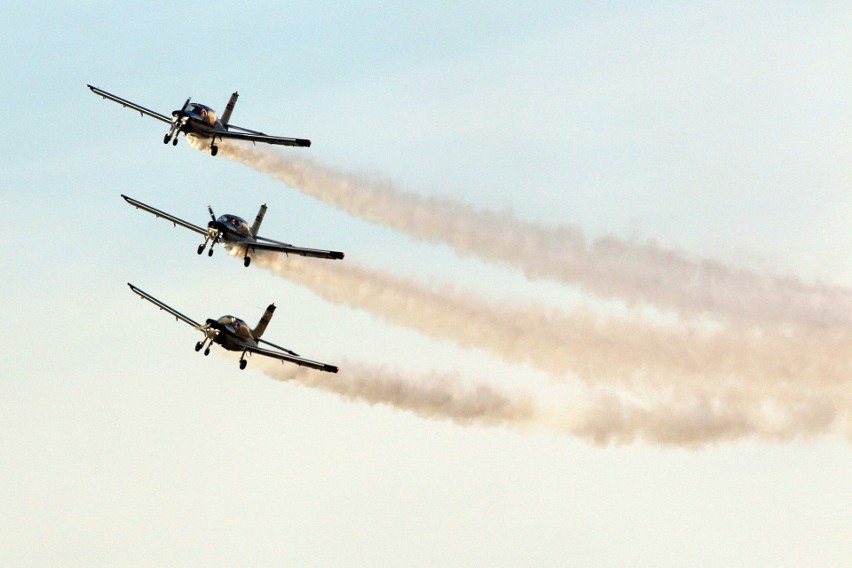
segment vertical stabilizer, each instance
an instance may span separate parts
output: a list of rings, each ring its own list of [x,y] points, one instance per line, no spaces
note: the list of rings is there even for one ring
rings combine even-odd
[[[251,231],[252,235],[256,237],[258,233],[260,227],[266,211],[267,207],[265,204],[261,205],[261,206],[252,226],[251,227]]]
[[[229,122],[237,100],[238,96],[238,92],[234,92],[231,96],[227,104],[224,112],[221,118],[222,123],[226,128]]]
[[[251,331],[252,335],[255,339],[259,339],[263,334],[276,308],[274,304],[270,304],[264,313],[257,326]]]

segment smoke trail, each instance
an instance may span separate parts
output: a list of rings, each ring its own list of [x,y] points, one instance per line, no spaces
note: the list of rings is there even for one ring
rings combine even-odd
[[[463,424],[502,425],[524,430],[536,428],[569,433],[597,444],[646,442],[693,447],[726,440],[749,438],[784,440],[849,429],[850,395],[847,382],[850,372],[848,326],[828,330],[820,302],[796,310],[796,323],[808,324],[805,329],[757,330],[729,323],[724,333],[704,337],[689,328],[668,334],[664,328],[601,320],[582,313],[570,318],[549,313],[530,315],[528,308],[489,306],[462,295],[425,289],[410,281],[403,281],[355,267],[340,280],[331,272],[294,271],[289,277],[308,285],[333,301],[352,305],[438,337],[449,337],[462,345],[489,349],[509,359],[526,357],[526,361],[543,367],[550,356],[566,369],[586,379],[586,395],[569,400],[553,384],[543,391],[514,388],[499,388],[487,382],[481,385],[459,377],[400,375],[388,371],[348,364],[339,377],[320,377],[312,372],[264,368],[274,377],[302,383],[373,404],[385,404],[427,417],[448,419]],[[529,344],[544,351],[526,350],[524,342],[538,326],[545,335],[532,335]],[[788,321],[786,316],[777,320],[742,317],[746,323]],[[763,285],[771,289],[782,281],[763,279]],[[573,330],[572,341],[565,342],[565,332]],[[746,315],[761,311],[743,310]]]
[[[436,374],[421,377],[416,381],[410,381],[379,368],[372,368],[349,362],[343,363],[340,374],[333,377],[304,368],[278,364],[266,360],[259,365],[264,373],[280,380],[292,380],[309,387],[335,393],[347,399],[364,401],[370,404],[383,404],[414,413],[425,418],[447,419],[463,425],[477,424],[491,426],[510,425],[517,426],[529,423],[533,414],[533,403],[527,396],[511,396],[490,385],[473,383],[458,376],[448,376]]]
[[[710,337],[627,322],[607,322],[585,317],[566,317],[527,306],[489,305],[471,296],[446,289],[429,290],[412,281],[377,273],[356,265],[285,259],[279,255],[257,254],[256,264],[306,286],[330,301],[369,311],[383,318],[439,338],[450,338],[463,347],[485,348],[508,361],[526,362],[549,371],[570,368],[593,391],[608,383],[615,391],[594,394],[584,405],[564,403],[548,412],[536,405],[534,415],[500,414],[500,422],[519,428],[541,427],[570,433],[597,444],[628,443],[638,439],[656,443],[689,446],[748,437],[783,440],[823,433],[842,423],[852,404],[849,390],[851,339],[832,344],[825,335],[789,337],[724,333]],[[355,373],[359,378],[370,377],[382,384],[368,398],[374,401],[388,384],[396,385],[407,403],[386,402],[409,410],[412,400],[420,402],[417,388],[400,379],[391,382],[383,372]],[[452,381],[417,381],[443,390]],[[524,408],[529,408],[532,395],[506,395],[524,400]],[[356,382],[347,385],[349,398],[360,388]],[[538,394],[538,399],[553,400],[552,392]],[[430,391],[429,399],[445,397]]]
[[[368,221],[384,225],[429,242],[446,242],[462,254],[471,255],[517,267],[530,279],[548,278],[578,284],[601,297],[618,298],[632,304],[645,302],[689,317],[709,312],[718,318],[754,324],[787,324],[811,327],[849,327],[852,323],[852,291],[825,285],[807,285],[794,278],[772,278],[728,267],[716,261],[705,259],[692,260],[681,254],[650,244],[634,244],[611,236],[591,241],[577,228],[564,227],[552,229],[521,221],[511,215],[478,210],[469,205],[447,198],[424,197],[400,191],[392,183],[375,181],[327,168],[302,157],[273,153],[251,146],[223,140],[219,154],[268,174],[301,191]]]
[[[389,322],[402,325],[438,339],[450,339],[462,347],[485,349],[507,361],[528,364],[557,375],[574,374],[589,384],[613,382],[639,389],[685,389],[712,381],[718,384],[734,381],[742,387],[777,389],[784,385],[812,389],[846,384],[852,374],[852,336],[829,330],[787,334],[771,331],[752,332],[730,328],[716,334],[687,327],[662,327],[629,320],[608,320],[583,311],[568,315],[536,306],[502,303],[497,305],[447,287],[429,288],[414,281],[370,270],[350,262],[332,264],[286,257],[276,254],[256,253],[254,264],[307,287],[330,302],[368,311]]]
[[[827,396],[802,399],[797,407],[782,414],[770,406],[755,407],[752,403],[733,394],[716,397],[695,397],[690,400],[644,407],[626,402],[613,393],[589,392],[580,400],[570,400],[554,388],[541,392],[511,388],[503,389],[453,376],[436,374],[404,376],[384,368],[345,362],[339,376],[332,377],[310,370],[265,360],[252,364],[270,377],[334,393],[347,399],[388,406],[413,413],[428,419],[450,420],[461,425],[502,426],[522,431],[542,430],[573,435],[596,445],[625,444],[639,440],[656,444],[697,448],[710,443],[749,438],[780,441],[813,436],[840,429],[848,419]]]

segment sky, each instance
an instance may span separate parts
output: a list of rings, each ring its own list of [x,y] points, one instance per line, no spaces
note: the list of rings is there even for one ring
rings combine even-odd
[[[852,560],[852,387],[852,159],[852,8],[845,2],[692,2],[380,3],[192,2],[181,4],[11,3],[0,25],[1,100],[8,135],[0,143],[5,326],[0,333],[0,564],[11,566],[281,565],[324,566],[848,566]],[[196,333],[131,294],[128,281],[197,320],[233,313],[253,325],[271,301],[279,307],[264,337],[312,359],[341,366],[338,375],[309,373],[253,357],[241,372],[233,355],[194,353]],[[182,137],[177,147],[162,145],[163,124],[92,95],[88,83],[168,115],[188,97],[221,111],[233,90],[241,93],[232,122],[273,134],[312,139],[310,149],[225,144],[215,159]],[[207,206],[252,220],[262,202],[268,206],[261,234],[301,246],[346,251],[344,261],[257,256],[249,268],[219,248],[211,258],[195,255],[196,236],[126,205],[122,193],[199,225],[208,219]]]

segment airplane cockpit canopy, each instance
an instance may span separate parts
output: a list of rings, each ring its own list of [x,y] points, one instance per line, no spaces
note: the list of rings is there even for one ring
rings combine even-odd
[[[237,231],[244,232],[248,231],[248,226],[247,222],[243,219],[234,215],[226,214],[219,217],[217,221],[227,226],[233,230]]]
[[[218,323],[226,327],[230,327],[236,331],[239,331],[241,327],[243,328],[247,326],[244,321],[240,319],[230,315],[226,315],[219,318]]]
[[[209,125],[214,126],[217,121],[217,116],[215,111],[209,107],[198,103],[192,103],[191,106],[195,114],[200,115],[201,119]]]

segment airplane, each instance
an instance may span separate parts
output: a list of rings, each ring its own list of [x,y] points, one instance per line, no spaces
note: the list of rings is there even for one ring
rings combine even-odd
[[[230,351],[242,351],[239,365],[241,370],[247,366],[246,355],[257,354],[330,373],[337,373],[339,367],[302,358],[297,353],[269,342],[261,338],[276,308],[274,304],[269,305],[255,328],[251,328],[242,320],[228,314],[217,319],[208,318],[203,325],[184,315],[128,282],[131,290],[141,297],[173,315],[177,319],[186,323],[204,334],[204,339],[196,343],[195,350],[197,352],[204,348],[204,356],[209,355],[211,346],[215,343]],[[267,345],[275,350],[260,347],[259,343]]]
[[[273,136],[234,125],[229,123],[238,95],[237,91],[233,93],[220,120],[213,109],[198,103],[190,103],[191,97],[187,99],[181,109],[173,111],[169,117],[90,85],[86,85],[96,94],[137,111],[142,115],[147,115],[171,125],[163,139],[164,145],[170,142],[177,146],[178,136],[182,131],[184,135],[193,134],[200,138],[210,140],[210,154],[216,157],[218,150],[215,140],[230,139],[245,140],[278,145],[307,147],[311,146],[311,141],[306,139]]]
[[[344,252],[322,250],[299,247],[258,236],[259,229],[267,208],[265,204],[261,205],[260,209],[253,224],[249,226],[246,221],[237,216],[228,214],[220,216],[218,220],[209,205],[208,209],[212,220],[208,222],[206,229],[173,216],[122,194],[122,196],[130,205],[172,222],[175,226],[179,225],[204,236],[205,241],[197,247],[197,254],[201,255],[209,242],[208,256],[212,256],[214,244],[219,243],[227,247],[236,247],[244,249],[244,266],[248,267],[251,261],[249,250],[258,250],[284,253],[310,257],[333,259],[343,259]]]

